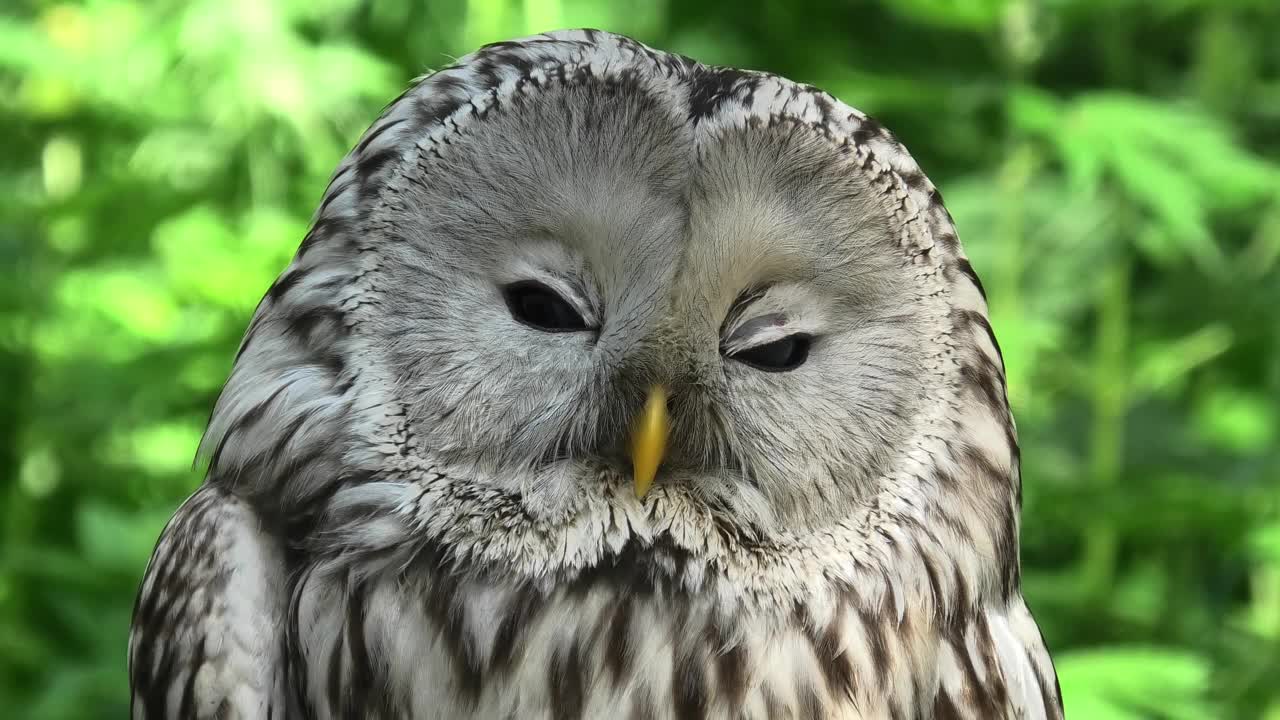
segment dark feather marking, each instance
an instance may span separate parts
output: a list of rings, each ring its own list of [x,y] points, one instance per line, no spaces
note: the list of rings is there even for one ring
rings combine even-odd
[[[496,674],[503,674],[512,667],[524,649],[524,638],[522,633],[531,627],[542,606],[542,597],[530,588],[523,586],[516,590],[510,600],[510,605],[495,632],[489,666],[490,671]]]
[[[688,81],[688,93],[689,119],[695,123],[715,113],[723,103],[732,96],[735,84],[750,78],[750,74],[741,70],[729,68],[706,68],[690,77]]]
[[[344,635],[340,633],[335,636],[327,665],[327,693],[330,715],[335,716],[339,715],[339,711],[343,706],[343,690],[345,679],[342,670],[342,662]]]
[[[289,579],[288,604],[285,625],[286,629],[282,639],[288,683],[286,698],[288,704],[287,717],[312,717],[316,715],[313,689],[310,684],[300,640],[300,602],[303,596],[303,592],[315,571],[315,565],[304,566],[295,561],[287,563],[298,569]],[[299,549],[289,546],[291,552],[296,554]]]
[[[959,240],[956,234],[952,231],[944,228],[935,232],[935,238],[940,246],[953,255],[959,252]]]
[[[301,259],[317,244],[331,237],[345,237],[350,236],[354,228],[350,219],[331,216],[319,217],[301,243],[296,257]]]
[[[741,708],[745,700],[748,687],[748,658],[745,649],[740,645],[734,645],[721,653],[717,659],[717,671],[718,689],[723,694],[730,707],[735,711]]]
[[[1049,691],[1046,679],[1042,674],[1039,666],[1032,657],[1032,653],[1030,647],[1024,647],[1024,651],[1028,665],[1032,668],[1036,683],[1044,710],[1046,718],[1052,718],[1059,717],[1061,713],[1061,708],[1059,703],[1055,702]]]
[[[356,180],[351,178],[343,179],[339,175],[330,185],[326,191],[324,199],[315,214],[316,217],[324,217],[328,208],[332,202],[343,195],[356,184]]]
[[[357,146],[356,151],[359,154],[364,154],[368,146],[384,132],[404,122],[404,118],[399,118],[388,122],[384,122],[376,126],[374,130],[366,135]]]
[[[961,365],[960,374],[966,385],[977,390],[978,398],[983,402],[999,416],[1006,411],[1003,395],[998,385],[998,376],[994,364],[984,358],[979,365],[968,363]]]
[[[842,606],[837,608],[833,619],[821,633],[815,637],[810,637],[816,659],[825,679],[829,694],[837,700],[844,699],[853,700],[855,691],[855,683],[852,664],[846,653],[841,647],[839,622],[846,612],[846,608]]]
[[[630,593],[644,595],[656,592],[669,587],[671,579],[682,577],[693,558],[691,552],[681,546],[665,531],[648,542],[635,538],[629,539],[617,553],[605,557],[596,565],[578,574],[565,589],[570,592],[575,592],[574,588],[584,584],[588,587],[602,585],[624,588]]]
[[[172,682],[172,676],[175,666],[172,658],[174,644],[167,644],[161,648],[161,657],[155,675],[150,678],[151,682],[142,689],[147,718],[162,718],[167,716],[168,698],[168,690]]]
[[[822,699],[816,687],[809,683],[804,683],[799,690],[799,706],[800,714],[796,716],[799,718],[822,718],[825,714]]]
[[[884,621],[866,608],[858,608],[858,616],[864,627],[865,635],[868,639],[874,667],[876,671],[876,675],[882,684],[888,681],[891,676],[891,664],[892,660],[887,636],[888,628],[888,622]]]
[[[963,688],[963,698],[967,707],[974,708],[976,717],[989,718],[1000,717],[1002,710],[1002,705],[996,701],[994,689],[998,683],[993,676],[998,669],[985,659],[988,655],[990,640],[985,622],[985,617],[980,613],[974,613],[967,618],[967,625],[974,626],[973,630],[978,642],[979,652],[983,654],[987,677],[985,681],[979,677],[973,658],[968,652],[965,635],[969,628],[964,627],[954,634],[948,634],[945,639],[951,646],[953,652],[959,660],[966,679]]]
[[[453,94],[454,89],[462,87],[462,81],[451,77],[441,77],[437,75],[431,82],[434,92],[424,97],[414,99],[415,124],[424,131],[440,124],[450,115],[458,110],[466,99]]]
[[[347,692],[343,713],[345,717],[367,716],[368,712],[368,696],[375,681],[373,664],[366,645],[365,628],[367,605],[365,589],[362,584],[356,584],[350,589],[347,600],[347,616],[345,624],[348,657],[350,666],[347,679]],[[385,698],[384,693],[376,694]]]
[[[186,625],[191,617],[201,617],[207,613],[211,598],[204,594],[205,602],[196,608],[190,586],[192,573],[212,571],[212,557],[208,553],[217,526],[210,514],[213,504],[224,497],[222,491],[206,486],[176,512],[162,532],[158,547],[164,548],[153,561],[154,565],[148,572],[154,574],[149,584],[145,580],[135,603],[132,625],[138,635],[129,662],[131,706],[139,707],[149,719],[168,717],[170,691],[174,686],[181,668],[189,671],[179,705],[192,701],[194,673],[204,661],[204,634],[193,637],[192,656],[176,657],[179,646],[176,642],[159,643],[174,628]],[[225,573],[214,573],[204,587],[215,596],[226,585]]]
[[[588,683],[584,674],[585,668],[581,658],[581,650],[576,642],[571,642],[567,648],[558,648],[552,655],[548,668],[548,683],[551,689],[551,702],[557,718],[582,718],[585,707],[585,688]]]
[[[287,332],[305,343],[310,344],[316,331],[323,325],[326,330],[341,335],[346,335],[345,314],[336,308],[325,306],[310,306],[287,313],[282,319]]]
[[[705,669],[707,664],[704,658],[690,650],[678,653],[673,665],[672,690],[675,716],[681,720],[697,720],[706,716],[709,700]]]
[[[940,687],[934,699],[933,708],[932,720],[963,720],[964,716],[960,712],[948,693]]]
[[[992,707],[997,710],[1009,707],[1008,687],[1001,672],[1001,668],[991,633],[986,614],[980,612],[975,622],[975,634],[978,651],[982,656],[987,672],[987,678],[984,684],[984,691],[990,695]]]
[[[1007,600],[1017,591],[1020,574],[1018,550],[1017,519],[1013,507],[1007,503],[1000,503],[993,509],[997,513],[994,539],[995,543],[996,567],[1000,571],[1002,599]],[[966,466],[974,468],[977,480],[1008,483],[1011,479],[1008,473],[1001,473],[982,452],[969,446],[965,446],[960,449],[960,458]]]
[[[267,297],[273,302],[277,302],[291,289],[297,285],[299,281],[306,277],[309,273],[308,269],[298,268],[294,268],[287,271],[283,274],[272,284],[267,293]]]
[[[716,694],[728,707],[729,714],[733,715],[741,709],[747,689],[747,660],[746,653],[742,646],[727,635],[721,623],[712,621],[707,624],[705,641],[715,654]]]
[[[297,452],[287,452],[290,444],[301,429],[314,415],[315,410],[304,413],[300,413],[288,423],[262,459],[267,461],[271,459],[297,457]],[[296,462],[289,465],[300,465]]]
[[[1001,348],[993,329],[990,324],[989,320],[982,314],[974,311],[965,311],[969,318],[970,322],[980,327],[986,334],[996,352],[1002,367],[1004,364],[1004,360]],[[1000,378],[1003,390],[1005,383],[1004,375],[1000,368],[997,368],[997,372]]]
[[[947,599],[943,593],[938,570],[935,565],[930,553],[921,548],[918,554],[922,564],[924,566],[939,623],[944,622],[946,603]]]
[[[608,628],[605,655],[605,662],[615,688],[625,683],[631,676],[631,671],[634,660],[634,648],[630,640],[630,629],[634,606],[634,601],[629,593],[624,593],[614,609]]]
[[[401,156],[401,152],[398,148],[390,147],[364,157],[360,161],[357,170],[363,182],[368,183],[373,176],[393,161]],[[375,188],[362,188],[362,197],[370,196]]]
[[[1000,505],[997,519],[998,529],[995,546],[996,550],[996,566],[1000,570],[1001,588],[1001,600],[1007,602],[1019,591],[1020,579],[1019,547],[1017,534],[1017,520],[1013,509],[1007,505]]]
[[[183,689],[179,706],[178,717],[185,718],[194,717],[194,705],[195,701],[194,694],[195,678],[204,663],[205,657],[204,637],[200,636],[195,643],[195,653],[185,665],[187,676]]]
[[[467,644],[465,627],[463,620],[465,609],[462,603],[466,599],[455,594],[456,586],[446,581],[432,584],[424,594],[423,603],[428,616],[432,621],[439,638],[447,648],[455,686],[459,692],[460,698],[473,704],[478,701],[484,682],[482,662]],[[437,577],[447,577],[447,572],[437,563],[431,563],[437,567],[433,574]]]
[[[985,289],[979,277],[968,259],[959,259],[955,261],[955,267],[975,285],[985,302],[987,298]],[[941,203],[941,197],[939,193],[936,198],[936,202]]]
[[[899,176],[907,187],[911,189],[920,190],[925,180],[924,174],[917,169],[905,169],[897,171]]]
[[[877,122],[870,118],[861,121],[858,127],[851,135],[854,142],[859,145],[866,146],[872,139],[882,139],[885,134],[883,127]]]

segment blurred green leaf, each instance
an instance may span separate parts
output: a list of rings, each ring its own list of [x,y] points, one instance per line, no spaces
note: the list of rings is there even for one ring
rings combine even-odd
[[[1205,659],[1194,654],[1172,649],[1139,647],[1110,647],[1088,650],[1077,650],[1059,654],[1055,661],[1068,716],[1104,720],[1144,720],[1153,716],[1192,719],[1215,717],[1212,706],[1202,699],[1208,687],[1209,664]]]
[[[101,503],[83,504],[77,514],[77,536],[86,561],[101,570],[120,572],[132,576],[145,566],[157,539],[172,511],[155,511],[145,514],[130,512]]]
[[[1138,347],[1133,383],[1137,392],[1159,392],[1173,386],[1183,380],[1196,369],[1215,360],[1230,349],[1232,342],[1231,330],[1224,325],[1216,323],[1199,329],[1184,337],[1153,341]]]
[[[1207,395],[1195,415],[1199,430],[1209,440],[1227,449],[1238,452],[1258,452],[1274,447],[1277,434],[1277,406],[1264,397],[1248,394],[1236,389],[1220,388]]]
[[[1190,257],[1208,271],[1222,272],[1225,268],[1222,252],[1213,241],[1208,222],[1210,211],[1260,202],[1275,194],[1280,186],[1280,169],[1241,150],[1217,120],[1194,109],[1119,93],[1092,93],[1064,103],[1039,90],[1021,87],[1012,98],[1010,118],[1019,127],[1052,143],[1077,191],[1100,195],[1107,189],[1104,181],[1111,178],[1135,205],[1150,213],[1159,225],[1140,235],[1139,247],[1164,260],[1173,252]]]
[[[918,22],[945,27],[974,30],[987,29],[996,26],[1009,4],[1006,0],[903,0],[890,6],[905,17]]]
[[[1250,539],[1252,547],[1259,556],[1270,562],[1280,566],[1280,522],[1260,526],[1253,532]]]

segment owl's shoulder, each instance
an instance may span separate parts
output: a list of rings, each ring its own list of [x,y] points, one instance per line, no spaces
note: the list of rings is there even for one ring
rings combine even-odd
[[[129,669],[133,718],[159,720],[166,718],[273,718],[286,716],[284,622],[288,597],[284,584],[287,573],[282,545],[248,504],[223,488],[206,484],[181,506],[163,531],[146,572],[135,607],[129,646]]]

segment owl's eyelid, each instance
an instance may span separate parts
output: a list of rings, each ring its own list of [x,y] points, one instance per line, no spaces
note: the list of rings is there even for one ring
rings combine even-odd
[[[783,281],[751,285],[741,292],[731,305],[721,329],[721,349],[726,355],[739,352],[795,335],[818,337],[825,334],[829,326],[826,320],[828,316],[823,298],[811,288],[799,283]]]
[[[800,335],[807,336],[816,336],[816,328],[810,323],[789,318],[782,313],[769,313],[748,319],[741,323],[722,341],[721,349],[724,354],[730,355],[774,342],[788,337]]]
[[[526,274],[522,277],[506,284],[525,282],[541,284],[552,291],[577,311],[588,329],[598,329],[600,324],[599,319],[592,304],[583,295],[581,286],[555,272],[543,271]]]

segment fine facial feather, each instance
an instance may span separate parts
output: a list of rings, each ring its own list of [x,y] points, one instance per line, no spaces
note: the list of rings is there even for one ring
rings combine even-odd
[[[205,587],[236,616],[264,611],[264,645],[235,651],[254,668],[282,646],[297,717],[597,717],[621,704],[639,717],[1061,717],[1052,665],[1019,593],[1017,445],[985,302],[936,191],[888,131],[822,92],[769,75],[703,66],[608,33],[572,30],[488,47],[421,81],[388,108],[338,170],[301,250],[258,308],[206,437],[211,505],[236,510],[214,515],[211,533],[242,537],[251,527],[265,547],[285,547],[246,596]],[[672,386],[673,445],[655,490],[641,502],[629,490],[625,452],[627,426],[654,381]],[[817,336],[811,359],[792,373],[759,373],[721,355],[735,328],[756,318]],[[547,334],[513,324],[500,295],[501,284],[523,277],[555,287],[599,327],[595,334]],[[181,673],[147,673],[139,656],[197,657],[191,617],[135,621],[131,661],[136,698],[164,694]],[[138,607],[204,582],[200,573],[165,571],[165,549],[188,541],[193,523],[175,521],[163,538]],[[175,705],[137,704],[147,717],[173,716]],[[204,565],[233,569],[231,558],[205,554]],[[210,698],[239,686],[226,679],[210,685]]]

